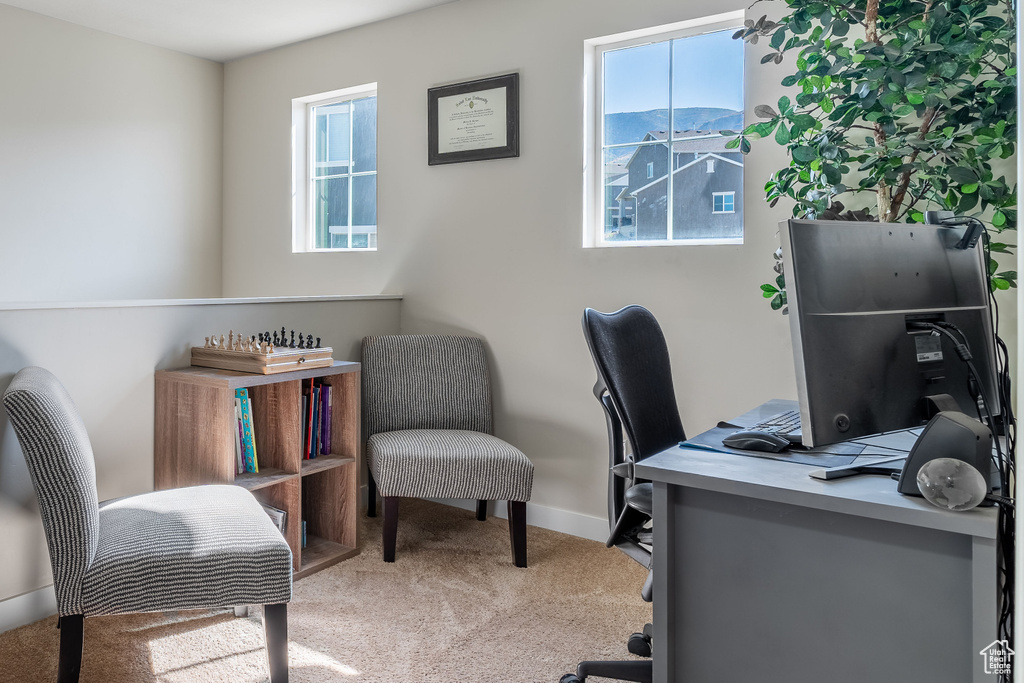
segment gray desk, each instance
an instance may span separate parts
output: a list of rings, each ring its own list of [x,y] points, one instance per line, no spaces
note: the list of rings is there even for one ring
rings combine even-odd
[[[654,680],[658,683],[782,683],[965,682],[987,682],[979,652],[996,638],[996,510],[983,508],[964,513],[945,512],[920,499],[898,495],[893,479],[867,475],[826,482],[806,476],[813,466],[674,447],[645,460],[636,467],[637,476],[654,481]]]

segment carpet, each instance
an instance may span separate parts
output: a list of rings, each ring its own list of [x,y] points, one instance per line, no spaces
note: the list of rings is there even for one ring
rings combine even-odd
[[[362,554],[296,582],[289,610],[289,653],[291,682],[419,681],[444,683],[461,681],[556,682],[582,659],[627,659],[626,639],[651,619],[651,607],[639,598],[646,571],[618,551],[598,543],[530,526],[528,530],[529,568],[513,567],[507,521],[493,517],[478,523],[473,512],[425,501],[402,499],[395,564],[385,564],[381,558],[381,518],[361,518]],[[262,623],[258,608],[247,618],[235,618],[230,609],[92,618],[86,620],[82,683],[256,683],[268,680]],[[0,634],[0,683],[27,683],[56,681],[58,638],[54,617]]]

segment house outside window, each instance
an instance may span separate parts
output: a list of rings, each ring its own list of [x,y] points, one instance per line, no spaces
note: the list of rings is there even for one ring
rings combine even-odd
[[[716,192],[712,194],[713,200],[713,214],[735,213],[735,192]]]
[[[676,244],[737,244],[743,240],[743,155],[725,147],[729,139],[718,131],[743,129],[743,42],[730,37],[743,23],[742,11],[664,27],[586,41],[586,66],[588,89],[594,94],[586,109],[587,164],[584,246],[646,246]]]
[[[377,181],[376,134],[377,110],[376,83],[296,99],[292,101],[293,141],[293,252],[342,251],[371,251],[377,248]]]

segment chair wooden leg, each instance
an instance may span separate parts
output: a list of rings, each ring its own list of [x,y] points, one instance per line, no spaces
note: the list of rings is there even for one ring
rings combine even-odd
[[[485,521],[487,513],[487,500],[477,500],[476,519],[479,521]]]
[[[383,501],[383,558],[385,562],[394,562],[397,537],[397,531],[399,504],[399,497],[395,496],[384,496]]]
[[[288,683],[288,640],[287,617],[287,603],[264,605],[264,624],[271,683]]]
[[[377,517],[376,508],[376,485],[372,473],[368,468],[367,491],[367,517]]]
[[[527,568],[526,507],[526,501],[508,501],[508,516],[514,563],[516,567]]]
[[[80,674],[84,637],[84,615],[61,616],[58,623],[60,634],[58,676],[58,683],[78,683]]]

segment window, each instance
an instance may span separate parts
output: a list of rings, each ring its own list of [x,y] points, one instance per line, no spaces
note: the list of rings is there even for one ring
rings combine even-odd
[[[743,129],[743,41],[731,39],[744,20],[742,11],[653,29],[591,40],[585,43],[588,98],[585,126],[586,172],[584,246],[609,246],[742,243],[743,233],[743,159],[739,151],[725,148],[729,138],[718,131]]]
[[[293,138],[293,252],[338,251],[371,251],[377,248],[377,181],[376,134],[377,108],[376,83],[292,100]]]
[[[716,192],[712,194],[713,200],[713,214],[730,213],[735,213],[735,192]]]

